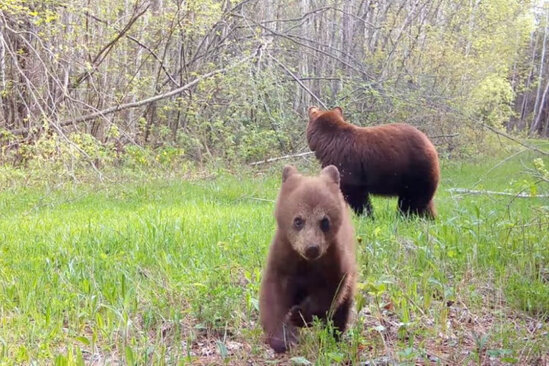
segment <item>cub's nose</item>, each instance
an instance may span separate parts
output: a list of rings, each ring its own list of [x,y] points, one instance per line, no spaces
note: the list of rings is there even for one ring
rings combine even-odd
[[[309,260],[317,259],[320,254],[320,249],[318,245],[309,245],[305,251],[305,255]]]

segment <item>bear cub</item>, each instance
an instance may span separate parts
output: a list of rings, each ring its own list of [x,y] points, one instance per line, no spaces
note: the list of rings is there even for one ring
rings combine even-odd
[[[319,176],[312,177],[300,175],[295,167],[287,166],[283,169],[282,184],[275,210],[277,228],[271,244],[261,285],[260,302],[260,320],[266,336],[266,341],[276,353],[284,352],[297,343],[299,327],[310,325],[315,317],[324,320],[332,320],[335,328],[341,333],[345,331],[353,301],[356,281],[355,238],[349,211],[340,190],[340,174],[335,166],[324,167]]]

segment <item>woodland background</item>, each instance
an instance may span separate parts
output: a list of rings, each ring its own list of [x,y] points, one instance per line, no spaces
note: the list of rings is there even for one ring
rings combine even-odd
[[[307,151],[304,133],[308,105],[342,106],[349,121],[363,126],[402,121],[415,125],[432,137],[443,156],[468,156],[489,145],[485,136],[499,134],[546,138],[549,134],[549,60],[547,56],[549,7],[541,2],[522,0],[419,0],[243,1],[97,0],[43,1],[1,0],[0,11],[0,161],[17,165],[39,164],[53,160],[70,170],[83,161],[96,165],[123,160],[145,165],[183,160],[200,163],[217,159],[226,162],[248,162],[288,153]]]
[[[549,1],[495,0],[242,0],[0,0],[0,364],[106,365],[265,364],[321,365],[350,364],[549,365],[549,159]],[[340,343],[334,340],[331,329],[318,324],[302,332],[299,347],[278,358],[265,346],[259,321],[258,298],[262,272],[274,229],[273,206],[279,189],[282,164],[292,162],[305,174],[318,174],[318,162],[308,154],[305,132],[308,106],[342,107],[349,122],[364,126],[407,121],[430,135],[441,157],[441,181],[435,198],[438,214],[436,221],[400,217],[395,198],[373,197],[374,218],[353,215],[359,276],[353,321]],[[270,157],[287,157],[267,164]]]

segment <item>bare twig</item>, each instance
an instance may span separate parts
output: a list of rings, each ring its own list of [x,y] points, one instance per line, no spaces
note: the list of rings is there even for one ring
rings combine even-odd
[[[545,155],[549,155],[549,152],[547,151],[542,150],[534,146],[524,143],[518,139],[513,137],[486,124],[481,122],[478,122],[480,125],[487,129],[516,143],[533,151],[535,151],[541,154]]]
[[[495,195],[510,196],[518,198],[549,198],[549,194],[535,195],[531,195],[524,193],[518,193],[502,192],[483,190],[473,190],[462,188],[451,188],[447,191],[454,193],[464,194],[487,195]]]
[[[273,56],[271,54],[267,53],[267,55],[286,71],[306,92],[310,95],[325,109],[327,109],[327,108],[326,104],[307,87],[297,76],[282,63],[277,59]]]
[[[249,196],[245,196],[241,197],[241,200],[247,199],[252,200],[263,202],[275,203],[274,202],[276,201],[274,200],[261,198]]]
[[[486,177],[489,173],[509,160],[522,153],[529,150],[523,149],[507,157],[499,162],[487,171],[483,173],[483,175],[478,179],[476,183],[474,183],[472,187],[474,187],[481,183],[484,177]]]
[[[549,151],[543,150],[529,144],[523,142],[518,139],[487,124],[472,118],[461,111],[457,110],[445,103],[437,103],[431,104],[426,100],[422,100],[426,104],[430,104],[436,107],[442,108],[459,116],[465,119],[465,123],[471,126],[479,125],[498,135],[503,137],[516,143],[532,151],[538,152],[543,155],[549,155]]]
[[[75,81],[70,87],[74,89],[89,77],[97,70],[99,66],[106,58],[118,41],[131,29],[133,25],[139,18],[145,14],[150,6],[148,3],[147,6],[133,17],[130,20],[120,32],[106,45],[99,51],[91,62],[92,70],[87,71],[76,77]],[[136,10],[137,12],[137,5]]]
[[[311,151],[307,151],[309,152],[305,152],[294,154],[290,154],[278,157],[275,157],[264,160],[253,162],[249,164],[252,166],[261,165],[263,164],[272,162],[280,160],[289,159],[295,157],[300,157],[307,156],[315,153]],[[445,135],[433,136],[429,136],[429,138],[453,137],[460,135],[458,134],[460,133],[455,133],[457,134]]]
[[[374,80],[372,76],[367,74],[364,70],[359,69],[353,65],[352,65],[333,54],[311,46],[303,42],[297,41],[298,36],[278,32],[255,21],[251,19],[240,14],[235,14],[231,14],[236,17],[244,19],[248,21],[270,33],[274,36],[280,37],[302,46],[310,49],[326,56],[337,61],[353,70],[367,78],[367,79]]]
[[[142,48],[149,52],[150,55],[158,62],[160,67],[168,78],[176,87],[180,86],[170,73],[169,73],[164,64],[164,63],[152,49],[134,37],[111,25],[107,21],[96,16],[92,14],[87,11],[82,12],[85,16],[110,27],[118,32]]]

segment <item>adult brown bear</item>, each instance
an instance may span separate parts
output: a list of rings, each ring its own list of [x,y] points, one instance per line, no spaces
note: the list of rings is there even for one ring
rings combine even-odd
[[[371,214],[372,210],[369,194],[392,196],[398,196],[398,209],[405,214],[416,214],[434,219],[436,214],[433,199],[440,177],[438,156],[435,148],[426,135],[414,127],[406,124],[392,124],[370,127],[358,127],[346,122],[341,108],[337,107],[324,112],[316,107],[310,107],[308,111],[307,139],[309,146],[323,166],[334,165],[339,169],[341,176],[341,190],[346,200],[356,213],[361,214],[365,209],[367,214]]]
[[[323,169],[320,176],[314,177],[301,176],[293,166],[286,166],[283,171],[283,181],[276,205],[275,215],[277,223],[277,229],[270,248],[266,267],[262,280],[260,298],[260,318],[267,342],[275,352],[283,352],[297,342],[297,328],[311,323],[314,316],[324,320],[329,319],[333,320],[334,327],[344,333],[353,301],[356,279],[355,238],[348,208],[339,189],[340,176],[336,167],[330,166]]]

